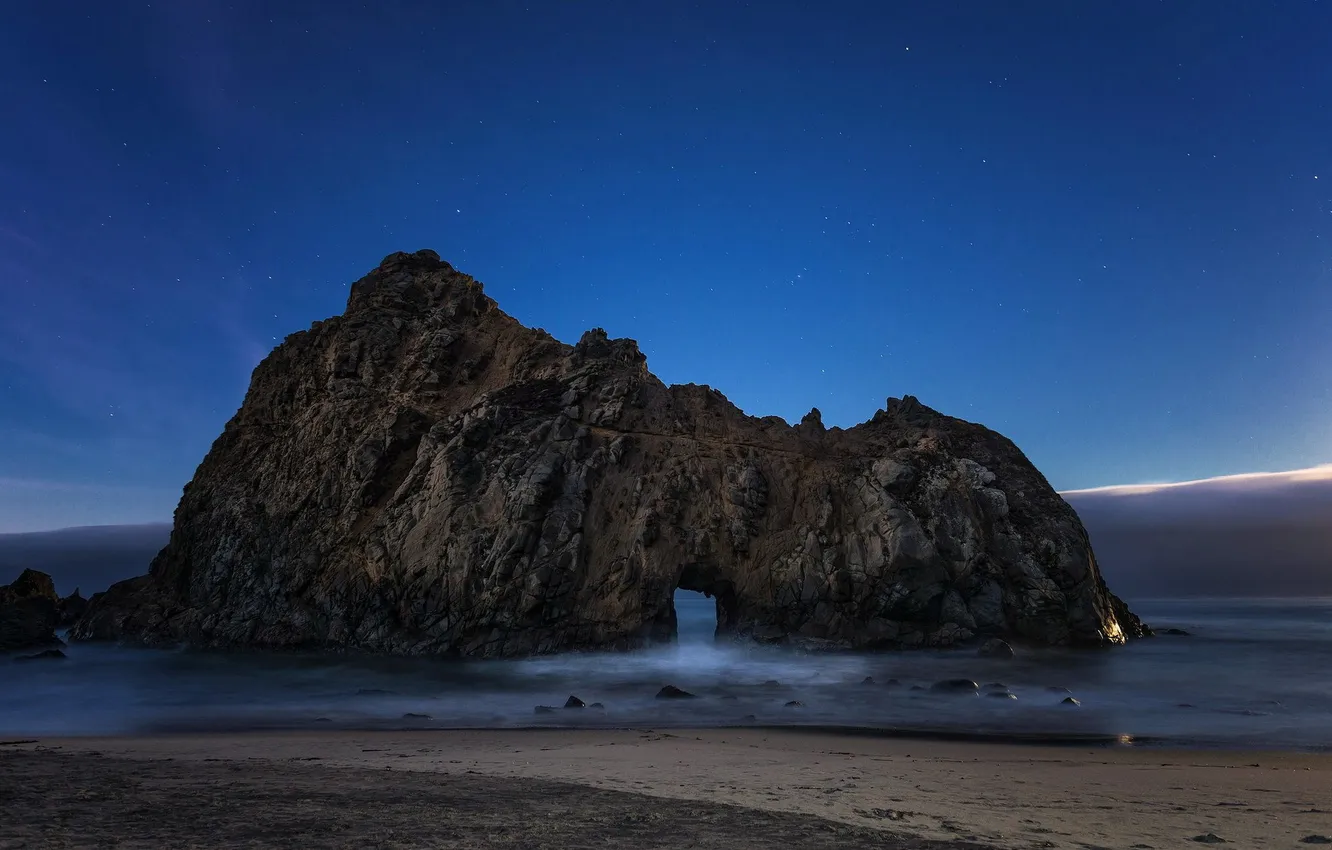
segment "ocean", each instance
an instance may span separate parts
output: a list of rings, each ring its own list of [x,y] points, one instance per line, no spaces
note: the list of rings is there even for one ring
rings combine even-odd
[[[1152,746],[1221,747],[1332,751],[1332,598],[1136,600],[1131,605],[1154,629],[1187,629],[1189,636],[1160,636],[1103,652],[1020,648],[1013,660],[980,659],[972,650],[821,654],[713,642],[713,601],[683,591],[676,600],[681,639],[673,645],[632,653],[579,653],[510,661],[452,661],[321,654],[142,649],[102,644],[72,644],[66,660],[17,664],[0,659],[0,736],[125,734],[173,731],[346,728],[804,726],[883,734]],[[980,695],[945,695],[928,690],[932,683],[951,678],[968,678],[982,685]],[[654,697],[668,683],[696,695],[695,699],[661,700]],[[605,708],[563,709],[569,695]]]

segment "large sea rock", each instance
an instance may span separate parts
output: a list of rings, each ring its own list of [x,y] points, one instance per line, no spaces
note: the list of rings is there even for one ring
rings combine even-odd
[[[10,651],[62,645],[54,632],[58,625],[60,602],[50,575],[31,569],[25,569],[12,584],[0,586],[0,651]]]
[[[1110,645],[1142,633],[1142,625],[1106,587],[1080,520],[1011,441],[979,425],[941,415],[907,395],[852,429],[825,428],[816,409],[794,428],[777,417],[748,417],[714,388],[666,385],[652,375],[636,343],[591,329],[572,347],[503,313],[478,282],[427,251],[393,254],[352,287],[346,312],[289,337],[257,367],[244,402],[182,493],[169,543],[143,575],[98,594],[72,632],[76,638],[183,642],[210,646],[333,647],[408,654],[507,656],[592,648],[631,648],[674,636],[673,592],[682,587],[716,596],[720,635],[858,648],[944,646],[988,636],[1055,645]]]

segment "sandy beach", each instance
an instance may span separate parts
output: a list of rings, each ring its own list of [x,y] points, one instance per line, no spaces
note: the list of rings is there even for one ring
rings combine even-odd
[[[0,847],[155,846],[258,846],[657,847],[717,846],[752,847],[997,847],[1164,848],[1223,842],[1238,847],[1302,847],[1332,837],[1332,755],[1041,746],[927,741],[787,730],[738,730],[466,731],[212,734],[156,737],[38,739],[0,742]]]

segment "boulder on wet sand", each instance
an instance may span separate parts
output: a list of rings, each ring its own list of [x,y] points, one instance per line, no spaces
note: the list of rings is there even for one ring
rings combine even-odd
[[[59,622],[59,600],[49,574],[26,568],[13,583],[0,587],[0,652],[64,645],[54,634]]]
[[[323,648],[455,657],[510,657],[578,650],[633,649],[676,638],[675,590],[708,592],[716,601],[718,638],[784,640],[809,651],[957,646],[981,638],[1016,638],[1042,645],[1112,646],[1144,632],[1137,618],[1108,590],[1079,517],[1012,442],[987,428],[939,413],[911,396],[889,398],[868,421],[850,428],[828,428],[813,414],[794,427],[777,417],[748,417],[715,388],[666,384],[652,374],[637,344],[593,328],[570,346],[505,314],[476,280],[426,250],[391,254],[351,287],[345,313],[289,336],[256,367],[243,403],[215,441],[182,494],[169,542],[144,575],[97,594],[70,633],[75,637],[218,647]]]

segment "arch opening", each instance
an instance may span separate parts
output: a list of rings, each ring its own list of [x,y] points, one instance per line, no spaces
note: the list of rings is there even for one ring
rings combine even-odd
[[[715,568],[707,565],[691,564],[683,568],[672,600],[673,638],[678,642],[698,642],[721,639],[733,634],[738,624],[738,616],[734,586]]]

